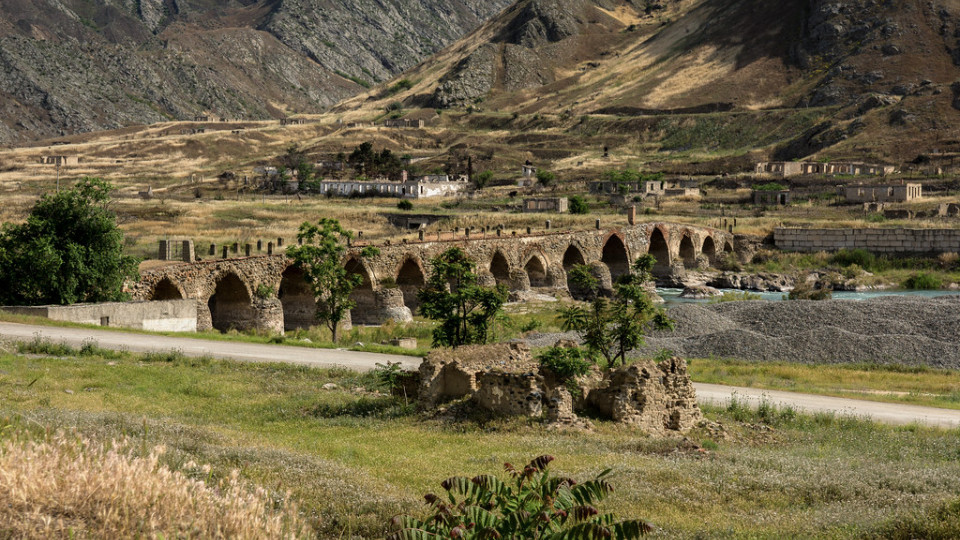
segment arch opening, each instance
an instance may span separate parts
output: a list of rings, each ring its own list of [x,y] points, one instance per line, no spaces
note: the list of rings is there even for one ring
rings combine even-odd
[[[693,268],[696,264],[696,251],[692,240],[689,235],[685,234],[681,240],[679,248],[679,255],[686,268]]]
[[[661,276],[669,273],[671,264],[671,260],[669,248],[663,233],[659,228],[655,228],[651,234],[648,245],[648,253],[656,258],[656,263],[653,270],[654,275]]]
[[[570,245],[564,254],[562,264],[566,278],[568,291],[573,298],[579,300],[586,299],[589,295],[587,290],[573,281],[571,274],[574,267],[586,264],[584,256],[578,247]]]
[[[524,267],[524,269],[528,277],[531,288],[540,288],[549,287],[550,285],[547,273],[544,264],[538,256],[532,256]]]
[[[376,311],[376,300],[370,275],[365,265],[360,261],[356,259],[352,259],[346,263],[345,268],[349,274],[353,274],[360,275],[362,279],[361,283],[352,292],[349,299],[354,302],[355,306],[351,309],[351,322],[354,324],[364,324],[373,325],[379,323]]]
[[[183,296],[179,290],[168,277],[165,277],[157,283],[152,292],[150,298],[151,301],[175,300],[183,299]]]
[[[282,304],[284,320],[284,330],[289,331],[299,329],[307,329],[316,324],[316,300],[310,287],[306,280],[303,270],[294,266],[290,266],[282,274],[278,293],[278,297]]]
[[[230,273],[220,277],[217,281],[214,293],[210,297],[207,304],[211,314],[211,320],[213,328],[222,332],[228,331],[232,329],[244,330],[255,326],[255,313],[248,290],[242,280],[236,274]]]
[[[407,259],[399,270],[395,281],[403,296],[404,303],[414,314],[419,304],[417,296],[418,292],[424,287],[426,281],[423,271],[415,259]]]
[[[734,248],[733,244],[728,241],[726,242],[725,242],[723,251],[726,253],[732,253],[734,252]]]
[[[491,273],[494,277],[498,285],[502,284],[510,286],[510,271],[508,262],[501,252],[497,251],[492,258],[489,269]]]
[[[702,245],[701,251],[709,260],[712,266],[716,261],[716,244],[712,237],[707,236]]]
[[[601,260],[609,269],[613,283],[617,283],[622,276],[629,274],[630,270],[630,265],[626,247],[621,239],[617,235],[612,235],[603,247],[603,252]]]

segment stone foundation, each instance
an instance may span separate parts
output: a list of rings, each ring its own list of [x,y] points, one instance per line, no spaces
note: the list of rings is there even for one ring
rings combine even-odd
[[[444,401],[459,398],[473,394],[477,391],[477,374],[487,371],[508,371],[514,373],[534,373],[538,363],[533,359],[528,345],[517,343],[477,346],[463,346],[456,349],[438,349],[431,352],[419,366],[420,379],[419,401],[422,408],[431,408]]]

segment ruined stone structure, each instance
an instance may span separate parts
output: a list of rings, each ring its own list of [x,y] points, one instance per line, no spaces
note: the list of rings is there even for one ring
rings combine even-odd
[[[891,185],[866,185],[862,184],[845,186],[840,189],[847,202],[853,204],[873,202],[907,202],[922,198],[922,183],[902,183]]]
[[[40,158],[39,163],[41,164],[63,166],[75,166],[79,164],[79,156],[54,155],[52,156],[45,156]]]
[[[600,195],[633,195],[637,194],[647,197],[685,197],[696,198],[701,196],[699,181],[693,180],[673,179],[671,180],[653,180],[630,182],[596,181],[590,183],[590,193]]]
[[[350,316],[354,324],[378,324],[390,319],[406,321],[417,307],[417,293],[425,283],[429,272],[429,260],[452,247],[461,247],[476,262],[481,281],[486,284],[503,284],[515,292],[534,290],[549,293],[567,293],[567,275],[575,265],[590,264],[604,287],[611,288],[614,280],[628,272],[631,261],[648,252],[657,257],[656,276],[669,276],[679,268],[693,268],[734,250],[734,235],[720,230],[671,223],[646,223],[619,229],[547,232],[520,236],[501,236],[492,231],[453,240],[431,241],[426,234],[423,241],[379,246],[380,255],[367,259],[359,257],[361,245],[354,245],[344,261],[345,268],[362,277],[362,284],[352,293],[357,305]],[[279,255],[227,258],[190,264],[176,264],[143,272],[140,282],[131,286],[134,298],[140,300],[190,298],[199,300],[198,329],[295,329],[313,324],[314,300],[301,272],[286,257]],[[277,297],[257,298],[256,292],[263,289],[273,290]]]
[[[387,119],[383,121],[383,127],[390,128],[424,128],[425,124],[424,120],[420,119],[397,118],[395,119]]]
[[[855,162],[762,162],[757,164],[754,170],[755,174],[782,177],[809,175],[823,175],[884,176],[896,172],[896,168],[890,165],[874,164]]]
[[[557,381],[552,373],[542,372],[525,344],[513,343],[434,351],[424,360],[419,369],[420,380],[419,395],[421,408],[431,408],[442,402],[469,396],[475,405],[496,415],[542,418],[552,425],[583,428],[591,425],[575,413],[588,405],[605,417],[617,422],[633,425],[652,435],[662,435],[671,431],[684,432],[696,426],[703,419],[685,361],[679,358],[671,358],[658,363],[646,360],[601,374],[597,370],[576,381],[578,399],[574,398],[566,383]]]
[[[416,177],[409,180],[405,170],[401,181],[393,181],[385,179],[367,181],[353,180],[325,180],[320,183],[320,194],[330,194],[334,196],[347,197],[354,195],[372,195],[415,199],[453,195],[464,192],[469,185],[467,178],[463,177],[454,178],[447,175],[435,175]]]
[[[777,248],[786,251],[806,252],[835,251],[842,249],[864,249],[875,253],[905,255],[930,255],[960,252],[960,230],[952,229],[810,229],[779,228],[774,231],[775,244]]]
[[[528,213],[546,212],[551,213],[567,213],[569,204],[568,197],[546,197],[544,198],[532,198],[524,199],[523,204],[523,212]]]
[[[783,206],[791,204],[791,194],[790,190],[753,190],[752,194],[753,204],[764,206]]]

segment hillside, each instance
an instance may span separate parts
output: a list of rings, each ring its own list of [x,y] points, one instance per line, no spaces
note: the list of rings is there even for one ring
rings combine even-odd
[[[935,3],[917,0],[829,2],[822,0],[789,0],[784,2],[707,0],[522,0],[463,39],[401,76],[417,83],[406,93],[388,96],[374,91],[341,104],[339,111],[381,109],[399,98],[406,107],[456,108],[524,114],[609,115],[630,118],[674,116],[678,114],[742,113],[817,108],[823,117],[794,135],[764,151],[785,160],[824,152],[867,159],[911,159],[933,147],[951,151],[960,150],[960,137],[955,126],[960,106],[960,28],[960,2],[952,0]],[[663,134],[658,130],[644,136],[653,139]]]
[[[3,0],[0,4],[0,142],[12,142],[168,120],[185,120],[206,112],[218,117],[260,119],[300,112],[318,112],[370,84],[387,79],[469,31],[507,5],[506,0],[483,2],[475,0],[360,1],[336,0],[44,0]]]

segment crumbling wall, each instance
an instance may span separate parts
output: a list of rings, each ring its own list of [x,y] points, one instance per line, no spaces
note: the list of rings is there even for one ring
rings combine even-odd
[[[669,431],[685,431],[695,426],[703,417],[696,400],[695,391],[688,374],[686,362],[682,359],[675,357],[656,364],[648,359],[619,369],[609,371],[600,387],[590,391],[588,402],[602,414],[617,422],[627,423],[638,427],[649,433],[660,434]]]
[[[438,349],[431,352],[420,365],[420,383],[419,398],[421,407],[430,408],[444,401],[460,398],[477,392],[477,374],[486,371],[509,371],[513,373],[536,372],[537,365],[531,354],[528,346],[520,343],[464,346],[453,349]]]
[[[477,389],[473,396],[474,402],[480,407],[501,415],[513,416],[540,417],[543,413],[544,394],[543,387],[543,377],[535,373],[529,372],[519,374],[499,371],[481,372],[476,375]]]

